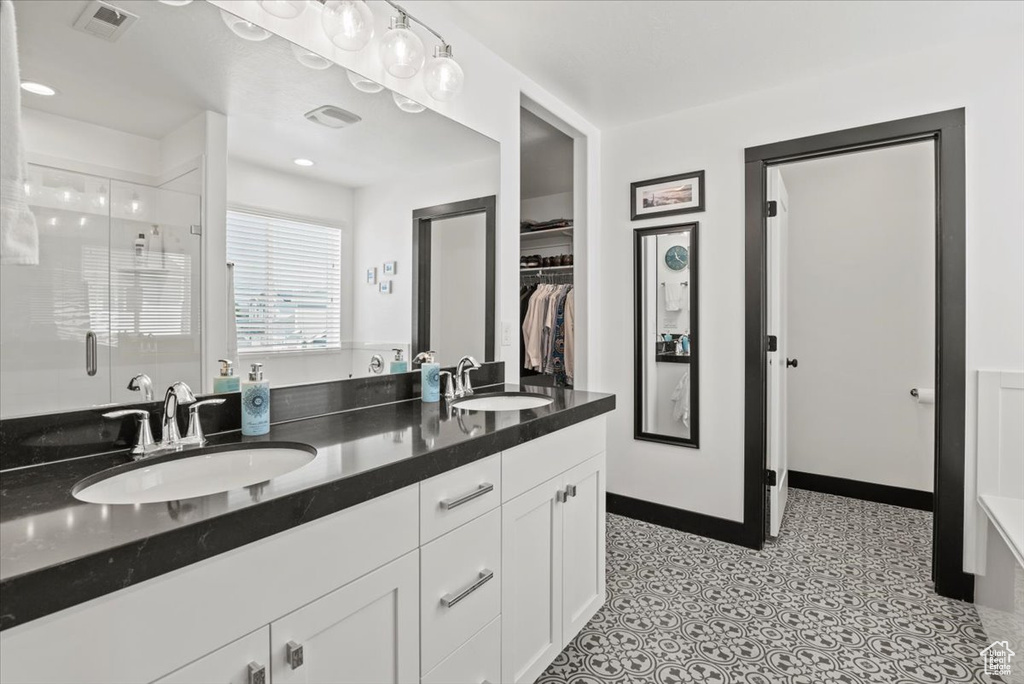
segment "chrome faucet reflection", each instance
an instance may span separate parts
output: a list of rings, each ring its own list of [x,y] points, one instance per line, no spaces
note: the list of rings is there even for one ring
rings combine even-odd
[[[158,454],[180,450],[187,446],[203,446],[206,442],[199,416],[199,408],[203,406],[223,404],[225,400],[221,398],[196,402],[196,397],[187,384],[179,381],[171,385],[165,393],[162,421],[161,441],[157,444],[153,437],[150,425],[150,415],[148,411],[133,409],[113,411],[103,414],[104,418],[115,419],[131,416],[135,417],[137,422],[137,433],[135,443],[130,452],[135,460]],[[190,405],[189,420],[186,436],[182,439],[177,418],[178,406]]]
[[[149,402],[153,401],[154,397],[152,380],[146,373],[140,373],[131,378],[126,388],[131,391],[141,391],[144,401]]]

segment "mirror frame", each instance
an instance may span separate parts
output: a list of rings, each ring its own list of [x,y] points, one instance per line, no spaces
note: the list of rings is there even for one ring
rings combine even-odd
[[[634,229],[634,439],[690,448],[699,448],[699,351],[700,347],[699,326],[699,287],[698,270],[699,264],[698,233],[699,221],[647,228]],[[644,382],[643,361],[644,352],[643,310],[644,298],[642,277],[643,273],[643,241],[645,237],[677,233],[689,230],[690,236],[689,263],[690,275],[689,286],[690,302],[690,355],[691,427],[689,439],[644,431],[643,412]]]
[[[430,349],[431,241],[432,221],[479,213],[485,214],[486,251],[485,315],[485,358],[479,361],[490,362],[496,360],[495,327],[496,285],[496,195],[482,197],[419,209],[413,211],[412,345],[410,351],[410,360],[419,353]]]

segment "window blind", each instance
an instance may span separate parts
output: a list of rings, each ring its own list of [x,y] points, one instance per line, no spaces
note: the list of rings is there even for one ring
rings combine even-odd
[[[235,264],[235,310],[239,351],[281,352],[340,348],[341,294],[341,232],[338,228],[230,210],[227,215],[227,258]]]

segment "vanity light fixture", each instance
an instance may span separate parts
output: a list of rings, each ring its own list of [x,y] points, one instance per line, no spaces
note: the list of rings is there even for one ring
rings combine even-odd
[[[404,12],[400,10],[397,15],[391,19],[390,27],[381,40],[379,51],[381,59],[387,72],[394,77],[405,79],[413,77],[423,67],[424,57],[424,46],[422,40],[410,29],[409,16]]]
[[[423,74],[424,86],[428,93],[435,99],[439,101],[447,101],[455,97],[461,92],[464,80],[464,73],[461,67],[452,57],[452,50],[450,45],[444,44],[435,47],[434,57],[428,62]]]
[[[57,90],[52,87],[42,83],[31,81],[22,81],[20,85],[21,89],[32,94],[49,97],[57,94]]]
[[[347,70],[348,81],[359,91],[372,94],[381,92],[384,88],[384,86],[353,71]]]
[[[425,105],[417,102],[394,91],[392,91],[393,100],[398,107],[403,111],[409,113],[421,113],[426,109]]]
[[[331,67],[333,62],[322,56],[292,43],[291,46],[292,51],[298,62],[304,66],[316,70],[325,70]]]
[[[309,159],[303,158],[297,158],[293,160],[294,164],[301,167],[310,167],[314,166],[315,162]]]
[[[305,11],[307,4],[307,0],[259,0],[259,6],[273,16],[283,19],[293,19],[299,16]]]
[[[257,42],[265,40],[271,36],[270,32],[254,24],[228,12],[221,10],[221,16],[224,22],[232,32],[239,37],[250,41]]]
[[[349,51],[359,51],[374,37],[374,19],[373,14],[366,2],[359,0],[325,0],[321,18],[321,24],[327,36],[337,47]]]

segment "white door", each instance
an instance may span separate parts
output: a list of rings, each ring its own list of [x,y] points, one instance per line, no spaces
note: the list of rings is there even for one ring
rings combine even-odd
[[[775,472],[776,484],[770,488],[769,500],[770,520],[770,536],[778,536],[780,530],[788,494],[786,415],[787,396],[786,391],[787,354],[786,325],[787,307],[786,286],[786,252],[789,198],[778,166],[768,169],[768,200],[776,202],[777,214],[767,219],[767,321],[768,335],[777,338],[777,351],[767,353],[768,368],[767,387],[767,433],[768,469]]]
[[[563,638],[569,638],[578,633],[603,604],[605,593],[605,532],[604,528],[605,482],[605,456],[602,454],[583,463],[566,473],[565,481],[569,494],[562,508],[563,533]]]
[[[562,511],[556,496],[564,482],[561,476],[548,481],[510,501],[502,506],[502,681],[508,683],[533,682],[560,652],[562,647]]]
[[[153,684],[195,684],[199,683],[220,684],[269,684],[270,646],[270,629],[268,625],[225,646],[158,680]]]
[[[276,684],[398,684],[419,681],[419,613],[418,588],[419,566],[418,551],[414,551],[271,624],[272,681]],[[289,643],[293,654],[301,648],[301,663],[294,657],[288,662]]]

